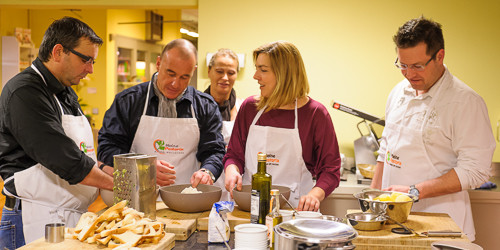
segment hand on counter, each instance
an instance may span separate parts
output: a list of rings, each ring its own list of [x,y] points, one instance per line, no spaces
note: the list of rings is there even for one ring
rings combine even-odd
[[[225,186],[226,190],[230,192],[231,198],[233,198],[233,194],[232,191],[235,186],[236,186],[237,191],[242,189],[242,177],[237,166],[233,164],[230,165],[225,168]]]
[[[174,166],[167,162],[162,160],[157,160],[156,164],[157,184],[160,186],[164,186],[171,185],[175,183],[176,176],[175,175],[176,171],[174,170]]]
[[[320,206],[320,202],[324,199],[325,195],[325,194],[324,190],[318,187],[314,187],[308,194],[301,197],[297,208],[298,211],[318,211]]]

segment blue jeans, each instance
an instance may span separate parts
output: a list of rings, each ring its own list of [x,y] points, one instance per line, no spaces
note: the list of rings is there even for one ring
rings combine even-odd
[[[16,204],[13,210],[9,210],[4,207],[2,213],[0,228],[0,249],[8,249],[13,250],[20,247],[25,245],[25,241],[23,231],[22,214],[19,208],[21,200],[17,199]]]

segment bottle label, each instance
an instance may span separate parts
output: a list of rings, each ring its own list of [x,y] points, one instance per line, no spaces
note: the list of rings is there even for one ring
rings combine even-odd
[[[282,222],[282,217],[279,213],[278,215],[273,215],[277,217],[274,217],[268,214],[266,217],[266,225],[268,229],[268,241],[270,245],[269,246],[272,250],[274,247],[275,238],[274,235],[274,227]]]
[[[251,193],[251,207],[250,211],[251,217],[251,223],[255,223],[255,224],[259,223],[259,215],[260,199],[260,192],[257,190],[252,190]]]
[[[266,216],[266,225],[268,229],[268,233],[267,234],[270,245],[270,247],[272,247],[274,242],[274,234],[273,229],[275,225],[274,225],[273,221],[273,217],[269,216]]]

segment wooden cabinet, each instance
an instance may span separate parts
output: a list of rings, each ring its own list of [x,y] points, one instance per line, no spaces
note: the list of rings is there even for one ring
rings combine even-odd
[[[120,92],[125,89],[142,82],[149,81],[152,76],[156,71],[156,60],[158,56],[160,56],[163,46],[159,44],[152,43],[137,39],[116,35],[112,35],[112,39],[115,41],[117,69],[116,67],[116,93]]]
[[[23,44],[19,43],[15,36],[2,36],[2,88],[8,80],[9,80],[18,73],[30,66],[32,62],[36,57],[37,51],[33,44]]]
[[[471,203],[472,211],[476,233],[476,240],[473,242],[486,249],[497,249],[500,244],[500,237],[498,237],[498,230],[500,226],[500,163],[496,162],[492,164],[493,173],[493,177],[490,178],[490,181],[498,185],[496,188],[489,190],[469,190],[469,194]]]
[[[327,197],[321,202],[320,207],[320,212],[325,215],[332,215],[339,218],[345,218],[347,210],[354,209],[361,209],[358,200],[352,195],[370,187],[366,184],[358,184],[356,174],[346,174],[346,181],[341,181],[338,187]]]

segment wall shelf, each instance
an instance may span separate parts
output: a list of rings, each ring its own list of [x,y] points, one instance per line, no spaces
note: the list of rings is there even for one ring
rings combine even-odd
[[[149,81],[151,77],[156,71],[156,58],[160,55],[163,48],[163,45],[118,35],[112,35],[111,39],[116,41],[115,43],[116,59],[116,94],[126,89],[142,82]]]
[[[36,58],[38,50],[34,46],[33,44],[23,44],[19,43],[15,36],[2,36],[2,89],[6,82],[23,70],[30,66],[34,59]]]

